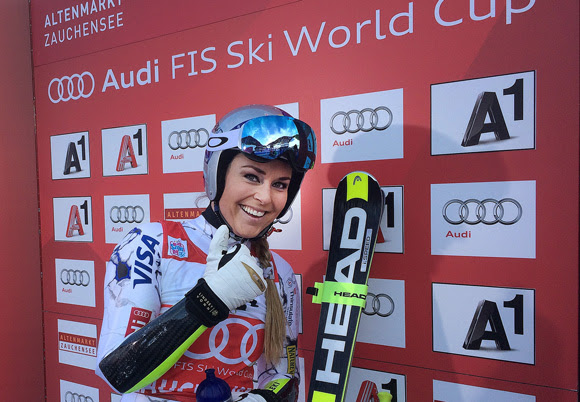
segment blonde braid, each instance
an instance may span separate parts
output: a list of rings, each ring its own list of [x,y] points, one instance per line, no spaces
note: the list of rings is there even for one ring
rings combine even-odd
[[[286,319],[277,289],[273,278],[266,278],[267,288],[265,293],[266,301],[265,337],[264,344],[264,353],[267,361],[275,365],[279,362],[283,350],[283,346],[286,334]],[[266,237],[263,237],[258,240],[253,241],[252,245],[255,254],[260,264],[264,268],[270,266],[271,262],[271,255]]]

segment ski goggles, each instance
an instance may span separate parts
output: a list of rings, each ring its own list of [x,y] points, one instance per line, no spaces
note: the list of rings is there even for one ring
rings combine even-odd
[[[303,171],[313,168],[316,157],[316,135],[310,126],[300,120],[287,116],[272,115],[274,116],[262,116],[247,121],[237,128],[226,132],[216,133],[211,133],[206,148],[209,152],[237,148],[243,152],[267,160],[272,160],[282,157],[288,158],[293,167],[298,170]]]

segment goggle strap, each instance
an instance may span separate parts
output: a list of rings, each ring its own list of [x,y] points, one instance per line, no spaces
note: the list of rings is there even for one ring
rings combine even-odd
[[[240,132],[242,129],[241,127],[236,129],[225,132],[219,133],[211,133],[206,147],[212,151],[217,151],[239,147],[240,137]]]

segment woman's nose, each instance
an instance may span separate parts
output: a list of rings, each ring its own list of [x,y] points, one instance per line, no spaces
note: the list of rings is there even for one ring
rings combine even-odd
[[[260,202],[262,204],[266,204],[270,202],[271,200],[271,191],[270,186],[264,184],[257,187],[255,194],[254,192],[254,198]]]

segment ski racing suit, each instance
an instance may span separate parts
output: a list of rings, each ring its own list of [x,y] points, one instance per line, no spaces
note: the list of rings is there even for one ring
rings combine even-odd
[[[264,271],[264,276],[274,278],[281,301],[287,324],[283,355],[276,365],[267,362],[263,353],[266,306],[264,294],[230,313],[228,318],[203,332],[168,371],[149,385],[136,392],[126,394],[122,397],[121,402],[133,402],[155,400],[182,401],[196,401],[195,392],[201,381],[205,379],[205,369],[214,368],[216,375],[226,381],[235,395],[256,388],[268,388],[277,391],[270,384],[284,384],[290,382],[296,390],[300,377],[297,361],[297,340],[300,318],[300,295],[296,280],[291,266],[277,254],[272,251],[272,265]],[[145,326],[156,317],[162,314],[182,299],[203,275],[210,242],[216,229],[202,216],[182,223],[167,221],[143,224],[135,228],[116,246],[108,263],[105,277],[104,314],[97,354],[98,363],[129,335]],[[97,365],[96,373],[110,384]],[[230,246],[237,241],[230,238]]]

